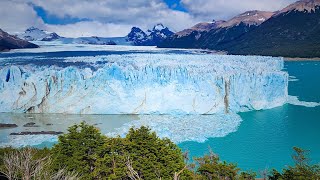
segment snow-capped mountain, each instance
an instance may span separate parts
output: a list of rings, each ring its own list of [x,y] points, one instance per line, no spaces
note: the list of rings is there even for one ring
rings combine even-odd
[[[144,31],[137,27],[132,27],[131,31],[129,33],[126,38],[128,42],[132,42],[133,45],[142,45],[148,40],[148,36]]]
[[[62,37],[59,36],[59,35],[53,32],[54,33],[50,33],[43,30],[39,29],[35,27],[31,27],[24,31],[26,32],[19,34],[18,33],[18,37],[27,41],[51,41],[56,40]]]
[[[34,27],[30,27],[23,33],[17,35],[18,37],[27,41],[58,41],[65,44],[84,44],[105,45],[113,45],[120,44],[124,45],[129,43],[126,42],[124,37],[114,38],[115,37],[110,38],[106,37],[96,37],[98,36],[87,37],[69,38],[60,36],[56,33],[54,32],[50,33],[46,31]]]
[[[51,41],[56,40],[61,38],[62,37],[57,34],[53,32],[53,33],[48,34],[46,37],[42,38],[41,42],[42,41]]]
[[[156,25],[155,25],[152,30],[147,30],[147,34],[149,39],[150,39],[151,43],[151,45],[156,45],[160,43],[165,39],[168,37],[169,37],[174,34],[173,32],[169,30],[169,28],[164,26],[164,25],[160,23]]]
[[[134,26],[126,37],[127,41],[134,45],[141,46],[155,46],[159,44],[165,39],[170,36],[174,34],[169,28],[164,26],[164,25],[160,23],[156,25],[150,30],[150,29],[145,32],[139,28]]]
[[[74,38],[62,37],[55,33],[54,32],[50,33],[35,27],[31,27],[21,34],[17,34],[18,37],[27,41],[58,41],[65,44],[71,44],[69,43],[78,44],[83,44],[106,45],[125,45],[148,46],[156,46],[166,38],[174,34],[170,29],[166,27],[161,24],[156,24],[150,31],[150,29],[145,32],[137,27],[133,27],[128,35],[124,37],[99,37],[95,36],[87,37],[82,37]]]
[[[37,48],[38,46],[34,44],[28,42],[17,37],[13,35],[11,35],[4,31],[0,29],[0,51],[8,50],[13,49],[31,48]]]

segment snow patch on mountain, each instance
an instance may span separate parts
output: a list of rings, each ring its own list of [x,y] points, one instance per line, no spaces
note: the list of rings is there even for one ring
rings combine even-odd
[[[174,34],[171,30],[163,25],[164,24],[158,23],[160,24],[156,24],[150,31],[150,29],[145,32],[139,28],[137,27],[133,27],[129,33],[126,38],[129,43],[130,41],[133,45],[144,46],[155,46],[162,42],[164,39]]]
[[[42,30],[39,29],[34,27],[31,27],[24,31],[26,32],[19,34],[18,33],[18,37],[27,41],[51,41],[56,40],[60,38],[61,38],[58,34],[54,33],[50,33],[46,31]]]

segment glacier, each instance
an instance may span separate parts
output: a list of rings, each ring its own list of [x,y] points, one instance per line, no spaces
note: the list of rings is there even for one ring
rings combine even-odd
[[[282,70],[284,66],[283,58],[277,57],[245,56],[198,54],[163,53],[159,52],[155,53],[141,52],[130,52],[122,54],[111,54],[92,56],[72,56],[57,58],[41,57],[41,54],[20,57],[20,61],[15,61],[15,57],[0,57],[0,112],[29,113],[54,113],[77,114],[197,114],[204,115],[222,113],[232,113],[273,108],[285,104],[288,99],[288,73]],[[28,61],[39,55],[37,61]]]

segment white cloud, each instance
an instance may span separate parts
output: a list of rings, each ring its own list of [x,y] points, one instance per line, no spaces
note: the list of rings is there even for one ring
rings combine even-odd
[[[53,31],[63,36],[71,37],[80,36],[124,36],[129,32],[132,26],[137,26],[145,30],[158,23],[162,23],[175,31],[179,31],[185,28],[190,27],[199,22],[215,19],[227,19],[242,12],[255,9],[262,10],[270,10],[274,11],[282,8],[295,0],[270,0],[266,1],[256,0],[181,0],[181,2],[188,11],[188,13],[170,9],[163,0],[44,0],[0,0],[0,14],[2,18],[0,20],[0,28],[10,32],[22,31],[31,26],[35,26],[49,31]],[[73,18],[84,19],[86,20],[72,24],[62,25],[45,24],[40,17],[39,18],[31,5],[40,6],[50,15],[62,18]]]
[[[66,37],[88,37],[92,36],[113,37],[118,37],[126,35],[132,26],[130,25],[117,24],[107,23],[109,24],[102,23],[95,21],[82,21],[84,22],[73,23],[75,24],[59,25],[47,25],[46,30],[53,32],[55,32],[61,36]]]
[[[36,13],[31,6],[24,2],[16,2],[9,0],[0,0],[0,28],[11,33],[24,31],[27,28],[31,26],[36,26],[41,28],[45,26],[41,18],[38,17]]]
[[[130,25],[141,27],[143,29],[152,28],[153,25],[160,22],[174,30],[178,31],[191,26],[200,21],[200,19],[195,19],[194,17],[187,13],[170,9],[162,0],[104,0],[106,1],[98,0],[81,0],[83,1],[75,0],[29,0],[30,2],[45,9],[50,14],[61,18],[65,17],[69,17],[83,19],[88,19],[93,21],[102,23],[111,27],[120,27],[118,26],[126,27]],[[75,24],[72,26],[76,26],[80,24]],[[130,28],[125,32],[128,33]]]
[[[210,20],[214,19],[219,20],[226,20],[246,11],[253,10],[275,11],[279,10],[283,8],[291,3],[295,2],[297,0],[196,0],[198,1],[192,0],[181,0],[181,2],[185,8],[189,10],[189,13],[199,18],[204,19]]]

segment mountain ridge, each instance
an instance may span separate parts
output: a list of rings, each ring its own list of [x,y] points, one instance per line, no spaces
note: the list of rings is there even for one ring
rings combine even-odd
[[[14,49],[31,48],[38,48],[39,46],[29,42],[21,39],[13,35],[11,35],[1,29],[0,30],[0,51],[4,51]]]
[[[183,37],[177,37],[176,34],[167,39],[160,45],[157,47],[176,48],[192,48],[209,49],[227,52],[230,54],[247,55],[285,56],[286,57],[298,57],[305,58],[320,57],[320,0],[300,0],[274,13],[267,13],[266,20],[265,20],[259,24],[251,23],[246,23],[242,21],[234,26],[213,29],[208,32],[201,32],[193,31],[190,35]],[[236,16],[229,21],[238,17]]]
[[[214,44],[225,43],[231,41],[235,39],[259,25],[274,15],[274,12],[260,11],[255,10],[253,11],[248,11],[240,14],[232,18],[227,21],[218,21],[211,29],[205,30],[201,30],[194,28],[196,25],[191,28],[181,31],[166,39],[157,47],[168,48],[207,48],[207,46],[211,46]],[[213,37],[209,37],[208,34],[212,34]]]

